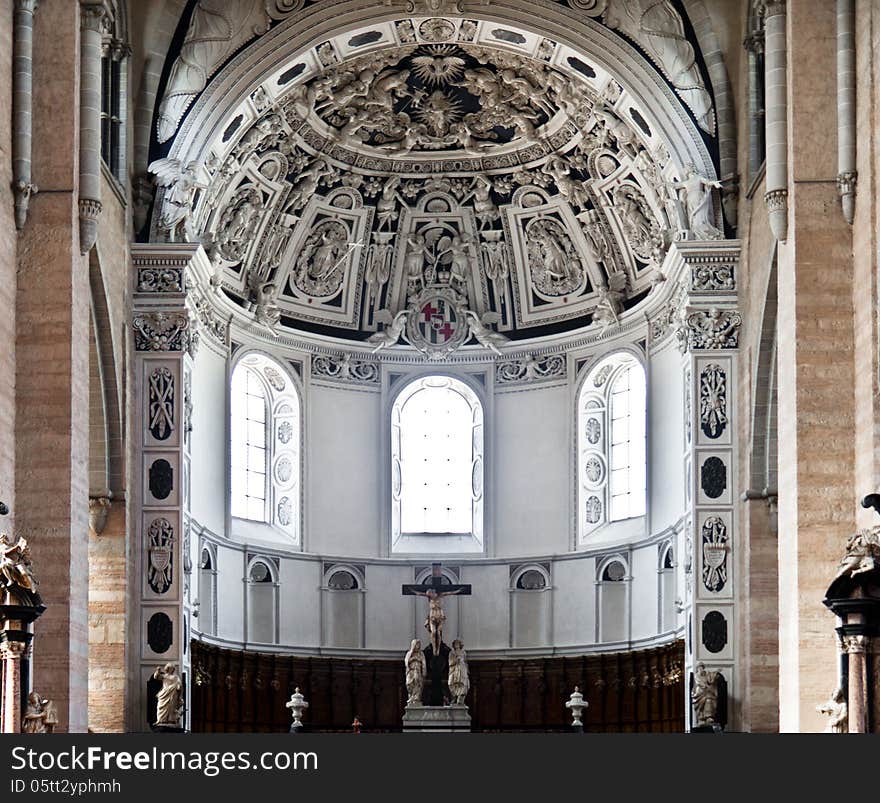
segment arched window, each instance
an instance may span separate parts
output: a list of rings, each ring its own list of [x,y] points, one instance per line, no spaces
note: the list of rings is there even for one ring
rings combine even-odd
[[[483,416],[482,405],[473,390],[463,382],[447,376],[427,376],[410,383],[399,393],[392,407],[392,542],[396,551],[478,551],[482,549],[483,483]],[[435,538],[430,544],[419,540],[420,536]]]
[[[202,548],[200,556],[199,589],[198,599],[199,603],[199,612],[198,621],[201,632],[210,635],[215,635],[216,619],[216,559],[210,547],[206,545]]]
[[[278,589],[277,576],[277,567],[273,561],[267,558],[258,557],[249,561],[247,580],[247,641],[261,643],[277,643],[277,593]]]
[[[577,418],[579,468],[579,507],[578,526],[581,539],[605,523],[643,516],[646,510],[646,384],[644,368],[632,354],[618,352],[602,360],[589,371],[578,394]]]
[[[660,583],[660,632],[667,632],[675,629],[677,622],[676,599],[676,587],[675,568],[673,547],[671,543],[666,543],[660,545],[660,565],[659,569]]]
[[[300,405],[298,391],[292,379],[277,362],[259,353],[250,353],[237,362],[232,374],[230,392],[231,515],[237,518],[270,524],[283,530],[295,540],[299,541],[300,479]]]
[[[615,557],[599,563],[598,576],[598,622],[598,642],[620,642],[628,640],[629,606],[629,596],[627,567],[622,557]]]
[[[101,81],[101,152],[103,160],[114,177],[120,182],[124,182],[126,168],[125,159],[126,145],[125,138],[128,95],[128,61],[131,51],[126,35],[125,3],[111,2],[112,12],[102,38]]]
[[[749,155],[748,166],[748,176],[750,183],[759,172],[766,158],[765,131],[765,78],[764,55],[764,18],[762,9],[758,0],[752,0],[749,6],[746,35],[743,44],[747,52],[748,76]]]
[[[646,390],[644,369],[633,360],[621,368],[612,380],[610,394],[611,446],[610,500],[611,504],[611,521],[641,516],[645,514],[645,481],[646,477],[645,418]]]

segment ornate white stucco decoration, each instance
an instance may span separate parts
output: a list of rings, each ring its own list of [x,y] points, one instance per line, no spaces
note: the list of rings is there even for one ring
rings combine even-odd
[[[609,27],[623,34],[642,48],[673,86],[694,114],[701,128],[711,134],[715,134],[715,117],[711,99],[698,68],[694,48],[687,39],[683,21],[669,0],[567,0],[568,5],[592,17],[599,18]]]
[[[165,142],[173,136],[183,115],[195,96],[202,91],[211,77],[229,56],[251,39],[268,31],[272,21],[303,8],[304,0],[200,0],[193,12],[180,54],[172,67],[159,110],[156,133],[159,143]]]
[[[211,287],[245,309],[259,325],[276,335],[291,327],[370,342],[377,351],[404,340],[430,357],[443,357],[469,342],[499,355],[509,339],[593,324],[600,334],[618,325],[621,315],[652,287],[671,242],[695,234],[692,218],[706,222],[698,236],[715,236],[717,220],[709,177],[696,189],[683,189],[688,179],[646,117],[651,113],[612,77],[552,39],[438,11],[428,18],[397,19],[311,44],[248,92],[238,110],[221,125],[196,164],[175,150],[152,164],[160,188],[153,220],[153,236],[203,242],[212,264]],[[256,37],[274,20],[304,3],[232,4],[220,14],[237,18],[223,29],[231,36],[220,50],[206,44],[211,3],[201,0],[193,17],[184,50],[191,58],[226,58],[248,40],[242,14]],[[165,124],[190,102],[197,91],[164,98]],[[423,308],[443,306],[426,322]]]

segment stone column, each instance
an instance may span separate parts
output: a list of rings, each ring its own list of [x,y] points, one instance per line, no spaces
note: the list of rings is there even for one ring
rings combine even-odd
[[[0,659],[3,665],[3,704],[2,733],[20,733],[22,716],[21,707],[21,660],[28,646],[24,642],[11,640],[7,640],[0,643]]]
[[[30,198],[37,189],[31,178],[32,117],[33,51],[33,17],[37,4],[36,0],[15,0],[13,43],[13,120],[12,143],[13,182],[16,228],[20,230],[25,226]]]
[[[669,310],[660,317],[671,316],[682,359],[685,434],[683,446],[686,484],[684,546],[685,587],[683,597],[687,639],[685,661],[687,678],[699,662],[724,675],[729,693],[727,728],[739,726],[738,644],[735,615],[739,579],[734,569],[738,472],[736,468],[736,416],[737,351],[741,318],[735,307],[737,299],[736,284],[740,252],[740,241],[692,241],[673,243],[662,270],[674,287]],[[692,712],[689,684],[685,683],[686,711]],[[652,342],[659,332],[655,322],[651,324]],[[688,728],[694,724],[688,715]]]
[[[778,287],[777,349],[778,429],[779,700],[781,732],[819,732],[827,724],[814,707],[837,685],[835,646],[829,635],[828,615],[816,602],[825,596],[828,576],[838,564],[840,547],[857,528],[854,507],[856,382],[854,336],[852,230],[837,210],[837,154],[832,145],[836,128],[836,12],[834,4],[792,3],[788,9],[789,99],[789,239],[777,249]]]
[[[867,668],[866,664],[868,636],[864,635],[844,635],[843,641],[848,658],[848,692],[847,696],[848,716],[848,733],[867,733]]]
[[[766,0],[764,7],[765,27],[765,80],[766,102],[766,187],[765,198],[772,231],[780,242],[786,242],[788,230],[788,157],[787,153],[788,137],[786,17],[786,0]]]
[[[854,0],[837,0],[837,126],[838,148],[838,190],[840,195],[844,217],[849,224],[853,224],[855,208],[855,196],[857,175],[856,168],[856,95],[855,34],[854,30],[855,18]]]
[[[185,700],[190,698],[188,577],[186,570],[190,560],[187,534],[189,523],[189,442],[187,424],[186,386],[199,340],[198,321],[188,308],[187,276],[200,269],[203,277],[209,275],[211,264],[199,244],[132,245],[132,255],[136,274],[133,321],[135,352],[135,398],[139,414],[134,426],[139,479],[133,485],[138,489],[134,517],[138,529],[139,557],[135,564],[140,594],[138,620],[143,622],[140,643],[132,652],[136,661],[140,729],[147,730],[147,684],[156,668],[170,662],[178,666],[185,685]],[[183,726],[188,728],[189,708],[187,704]]]
[[[88,619],[88,502],[89,298],[88,263],[80,254],[78,232],[78,135],[80,6],[67,0],[41,0],[34,27],[34,64],[33,107],[34,129],[41,134],[33,140],[33,176],[43,191],[31,199],[27,225],[19,236],[16,291],[15,458],[16,532],[27,539],[35,559],[40,565],[41,592],[48,609],[40,621],[40,635],[33,661],[34,684],[50,693],[58,706],[58,732],[86,732],[87,723]]]
[[[102,34],[109,15],[109,9],[105,2],[85,1],[81,3],[80,53],[80,101],[79,178],[79,240],[81,253],[87,254],[95,243],[97,236],[97,221],[102,209],[101,196],[101,127],[100,123],[101,103],[101,70]]]
[[[748,88],[749,136],[748,145],[749,165],[748,179],[750,183],[758,173],[765,158],[764,148],[765,134],[765,112],[763,107],[762,86],[764,78],[763,71],[763,65],[759,63],[763,56],[764,42],[764,31],[760,29],[750,33],[743,42],[748,55]]]

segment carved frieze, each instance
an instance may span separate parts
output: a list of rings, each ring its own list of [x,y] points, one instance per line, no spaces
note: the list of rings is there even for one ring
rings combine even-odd
[[[189,318],[185,313],[157,311],[139,313],[134,316],[133,325],[135,332],[135,350],[140,351],[182,351],[187,345],[187,331],[189,327]]]
[[[566,365],[565,356],[559,355],[536,356],[529,353],[518,358],[496,363],[495,382],[500,385],[542,381],[566,377]]]
[[[711,364],[704,367],[700,373],[700,426],[703,433],[707,438],[718,439],[723,435],[728,423],[727,406],[727,380],[726,373],[718,364]]]
[[[150,525],[148,532],[149,543],[148,550],[149,559],[148,576],[148,584],[155,594],[165,594],[171,586],[173,581],[173,562],[174,529],[170,521],[165,518],[156,518]]]
[[[149,421],[148,428],[153,438],[160,441],[167,440],[173,432],[175,427],[175,380],[170,370],[164,366],[154,369],[151,373],[149,379]]]
[[[138,272],[137,293],[182,293],[184,288],[184,272],[182,268],[139,268]]]
[[[379,385],[379,368],[377,363],[355,359],[348,353],[339,355],[321,355],[314,358],[312,365],[312,375],[317,378],[327,378],[339,381],[373,385]]]
[[[742,319],[739,313],[734,310],[714,308],[707,309],[692,310],[684,309],[677,323],[676,334],[680,351],[695,350],[734,349],[738,347],[738,337]]]
[[[713,291],[732,291],[736,289],[735,276],[735,268],[733,264],[698,264],[691,267],[691,290],[696,292]]]
[[[730,548],[729,543],[729,536],[723,519],[717,516],[710,516],[704,522],[701,529],[702,551],[702,581],[705,589],[711,592],[719,592],[723,590],[727,580],[727,559]]]

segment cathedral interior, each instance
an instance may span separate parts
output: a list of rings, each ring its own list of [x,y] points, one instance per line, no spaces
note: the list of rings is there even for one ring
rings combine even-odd
[[[4,730],[286,732],[298,715],[310,731],[415,731],[448,719],[450,730],[549,732],[579,727],[588,732],[880,732],[880,505],[880,190],[880,6],[872,0],[106,0],[0,0],[0,370],[0,530],[0,649]]]

